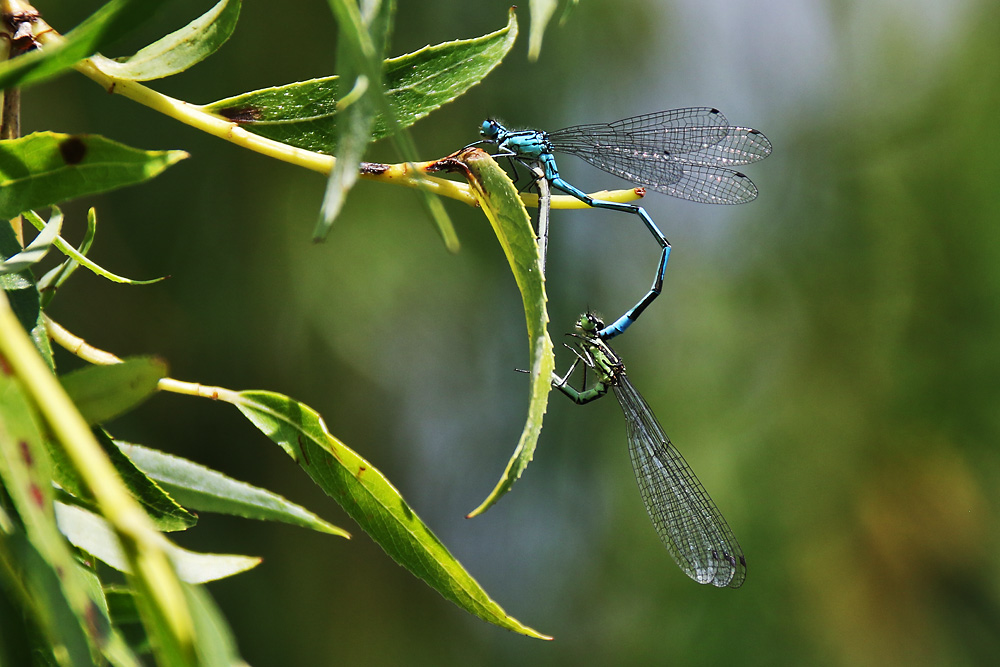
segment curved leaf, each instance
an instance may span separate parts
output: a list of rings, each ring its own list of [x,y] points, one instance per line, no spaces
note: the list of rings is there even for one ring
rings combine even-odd
[[[428,170],[463,172],[467,178],[482,209],[489,219],[507,258],[522,296],[526,319],[531,365],[531,374],[528,416],[518,444],[499,482],[483,503],[467,516],[472,517],[484,512],[512,487],[532,459],[540,432],[551,386],[550,379],[554,366],[553,346],[547,331],[548,319],[543,275],[540,269],[538,249],[533,229],[523,204],[507,173],[484,151],[474,148],[464,150],[433,165]]]
[[[240,11],[240,0],[221,0],[213,8],[181,29],[169,34],[140,50],[133,55],[120,61],[101,57],[93,58],[94,65],[106,74],[115,78],[142,81],[164,78],[181,72],[203,60],[220,48],[229,38],[234,31]]]
[[[60,232],[63,219],[62,213],[57,207],[53,207],[49,222],[44,223],[35,239],[22,251],[0,262],[0,274],[20,272],[28,268],[45,257]]]
[[[220,395],[220,400],[229,400],[256,426],[290,455],[325,492],[335,499],[348,514],[397,562],[458,606],[488,622],[531,637],[551,639],[515,620],[493,601],[408,505],[381,472],[329,433],[321,417],[309,407],[277,393],[245,390],[230,397]]]
[[[544,32],[546,27],[557,7],[557,0],[530,0],[530,10],[531,24],[529,34],[529,44],[528,59],[536,62],[540,54]]]
[[[44,309],[50,302],[56,290],[81,266],[112,282],[133,285],[148,285],[165,280],[167,276],[144,280],[130,279],[110,272],[86,257],[96,231],[96,213],[92,206],[87,213],[87,229],[79,250],[72,247],[60,236],[55,237],[54,244],[58,250],[67,256],[67,260],[45,274],[38,282],[38,287],[42,295],[42,305]],[[39,230],[44,226],[44,222],[32,211],[25,211],[23,216]],[[58,210],[56,206],[52,210]]]

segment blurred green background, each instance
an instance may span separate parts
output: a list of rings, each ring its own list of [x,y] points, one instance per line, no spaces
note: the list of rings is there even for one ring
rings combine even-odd
[[[92,257],[112,270],[134,277],[174,276],[152,287],[122,287],[79,272],[54,303],[53,317],[94,344],[121,355],[159,353],[179,380],[285,392],[322,412],[331,431],[381,469],[491,595],[520,621],[557,638],[549,644],[502,631],[465,614],[393,563],[280,451],[229,407],[170,394],[112,425],[116,436],[171,451],[281,493],[356,533],[350,542],[286,527],[204,515],[198,528],[176,539],[189,548],[264,556],[256,571],[209,586],[233,626],[244,657],[254,665],[757,664],[990,665],[1000,650],[1000,562],[996,513],[1000,480],[1000,123],[1000,5],[994,1],[750,2],[746,0],[583,1],[565,25],[548,31],[539,63],[526,62],[528,7],[519,9],[522,35],[507,61],[467,95],[411,128],[423,158],[434,159],[475,140],[482,117],[548,129],[682,106],[716,105],[736,124],[762,129],[775,145],[770,159],[746,169],[761,190],[756,203],[720,209],[652,195],[643,203],[674,245],[663,296],[617,345],[632,378],[727,517],[748,556],[748,579],[740,591],[700,588],[680,573],[656,538],[633,481],[620,411],[612,398],[581,408],[553,394],[535,461],[509,495],[480,519],[462,518],[491,490],[518,439],[526,403],[524,313],[499,245],[480,211],[448,201],[463,247],[457,256],[446,253],[413,191],[362,182],[324,245],[310,242],[325,179],[196,132],[70,75],[24,93],[23,130],[96,132],[143,149],[187,149],[192,157],[151,183],[66,207],[78,240],[86,206],[97,205],[100,226]],[[220,53],[186,74],[153,84],[160,91],[196,103],[333,72],[335,25],[323,0],[246,4],[236,34]],[[549,266],[550,329],[557,342],[587,306],[616,317],[647,289],[659,252],[635,218],[604,211],[554,211]],[[505,23],[507,2],[401,2],[391,53],[496,30]],[[178,2],[122,53],[181,25],[212,3]],[[62,31],[90,13],[99,2],[38,1],[46,20]],[[591,191],[623,184],[569,157],[559,163],[567,179]],[[370,158],[395,161],[390,145],[377,145]]]

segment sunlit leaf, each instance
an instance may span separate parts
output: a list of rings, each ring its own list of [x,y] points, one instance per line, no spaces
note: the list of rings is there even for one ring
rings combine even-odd
[[[184,530],[195,525],[198,519],[180,505],[180,499],[170,495],[169,490],[161,486],[155,478],[147,474],[122,452],[110,436],[100,428],[94,428],[94,434],[102,448],[131,494],[142,507],[158,529],[165,532]]]
[[[195,640],[195,648],[201,664],[207,667],[237,667],[247,664],[240,657],[233,633],[220,610],[204,586],[187,584],[182,586],[193,619],[198,630]]]
[[[116,570],[131,572],[114,532],[104,519],[82,508],[57,502],[55,506],[56,517],[60,530],[72,544],[93,555]],[[233,576],[253,568],[261,562],[260,558],[238,555],[197,553],[178,547],[162,536],[161,545],[182,581],[189,583],[202,583]]]
[[[529,44],[528,59],[535,62],[539,57],[545,30],[551,18],[557,7],[557,0],[530,0],[530,11],[531,23],[529,33]]]
[[[36,210],[85,195],[103,192],[149,180],[188,155],[182,151],[145,151],[132,148],[97,135],[71,135],[52,132],[37,132],[18,139],[0,141],[0,218],[11,218],[26,210]]]
[[[408,505],[396,489],[377,469],[329,433],[321,417],[307,406],[275,393],[258,391],[240,392],[231,400],[249,420],[289,454],[325,492],[335,499],[348,514],[397,562],[458,606],[488,622],[536,638],[549,638],[515,620],[492,600]]]
[[[158,381],[166,375],[167,369],[164,361],[151,357],[135,357],[118,364],[88,366],[61,376],[60,381],[79,411],[89,424],[103,423],[134,408],[156,392]]]
[[[220,48],[229,38],[234,30],[240,11],[240,0],[221,0],[213,8],[184,27],[143,48],[127,59],[113,60],[102,57],[94,57],[95,66],[109,76],[127,80],[144,81],[167,77],[183,71],[203,60]]]
[[[197,523],[197,518],[182,507],[151,479],[135,466],[129,458],[119,450],[107,433],[102,428],[93,428],[92,433],[108,458],[122,482],[134,498],[143,508],[158,530],[167,532],[187,529]],[[79,472],[60,446],[50,446],[49,451],[52,461],[52,481],[56,483],[64,495],[71,497],[73,502],[97,512],[97,504],[92,495],[80,479]]]
[[[500,30],[474,39],[453,41],[426,47],[410,54],[387,60],[383,65],[382,78],[386,96],[401,128],[408,127],[444,104],[453,100],[478,83],[501,62],[512,46],[517,34],[516,18],[511,12],[507,26]],[[339,95],[347,93],[354,85],[352,80],[341,93],[337,77],[328,77],[254,91],[206,105],[205,110],[233,121],[248,131],[284,143],[312,151],[333,154],[335,146],[334,128]],[[372,132],[373,140],[389,136],[391,129],[383,119],[376,119]]]
[[[348,538],[347,532],[327,522],[300,506],[274,493],[231,478],[221,473],[191,461],[158,450],[117,441],[118,446],[138,468],[155,481],[175,499],[185,506],[198,511],[222,513],[262,520],[278,521]]]
[[[25,270],[45,257],[61,230],[63,218],[62,212],[58,208],[54,207],[48,223],[44,224],[35,239],[22,251],[0,262],[0,274],[7,273],[14,273]]]

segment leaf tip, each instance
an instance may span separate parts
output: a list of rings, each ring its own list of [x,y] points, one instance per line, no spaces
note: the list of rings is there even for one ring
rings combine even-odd
[[[480,505],[466,515],[466,519],[475,518],[483,513],[493,505],[499,494],[491,493]]]
[[[181,150],[171,150],[166,152],[167,162],[168,165],[172,165],[182,160],[190,157],[190,154],[188,152]]]

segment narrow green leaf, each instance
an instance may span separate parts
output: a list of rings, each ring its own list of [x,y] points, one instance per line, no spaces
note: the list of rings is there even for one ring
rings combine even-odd
[[[103,518],[82,508],[56,501],[55,516],[60,530],[72,544],[89,553],[116,570],[129,573],[130,569],[113,530]],[[199,553],[180,548],[162,536],[161,547],[166,553],[181,581],[189,583],[203,583],[236,575],[257,566],[262,560],[256,557],[237,555]]]
[[[33,405],[43,417],[48,431],[68,454],[87,486],[99,499],[102,511],[114,522],[115,530],[127,544],[128,561],[134,568],[134,580],[143,595],[139,603],[147,631],[163,657],[164,664],[190,664],[194,654],[191,638],[194,634],[189,612],[180,593],[180,583],[165,552],[155,538],[161,537],[125,489],[75,405],[31,346],[6,300],[0,298],[0,352],[5,358],[7,368],[16,373]]]
[[[507,24],[499,30],[477,38],[452,41],[426,47],[410,54],[385,61],[383,76],[386,93],[401,127],[406,127],[448,102],[452,101],[483,80],[508,54],[518,36],[518,23],[513,9],[509,11]],[[376,122],[374,131],[376,137],[386,136],[391,129],[380,117]]]
[[[382,79],[388,102],[401,128],[405,128],[447,103],[455,99],[479,82],[502,61],[512,46],[517,34],[516,16],[511,11],[507,26],[498,31],[474,39],[453,41],[426,47],[415,52],[384,61]],[[308,150],[333,155],[335,148],[335,127],[338,98],[352,89],[353,81],[341,92],[337,77],[333,76],[254,91],[206,105],[205,110],[238,123],[246,130],[277,141]],[[390,135],[391,126],[381,116],[376,119],[372,133],[373,139],[380,139]]]
[[[530,8],[531,24],[529,34],[529,44],[528,59],[536,62],[540,54],[544,32],[551,18],[557,7],[557,0],[530,0]]]
[[[126,59],[112,60],[102,57],[94,57],[94,64],[106,74],[115,78],[139,81],[145,81],[163,78],[182,72],[206,58],[220,48],[229,38],[235,29],[241,6],[239,0],[221,0],[212,9],[182,28],[145,47]]]
[[[76,569],[88,587],[92,600],[94,599],[105,617],[111,620],[112,626],[112,632],[109,641],[102,646],[98,647],[109,664],[118,667],[141,667],[142,663],[136,658],[136,653],[133,652],[116,622],[112,618],[106,594],[106,589],[93,566],[77,559]]]
[[[0,90],[15,86],[24,87],[56,76],[71,68],[75,63],[96,53],[130,32],[159,9],[166,0],[112,0],[63,37],[58,44],[48,45],[7,61],[0,63]]]
[[[29,268],[16,273],[0,274],[0,287],[4,292],[14,313],[24,330],[28,332],[36,348],[50,369],[54,367],[50,342],[42,317],[41,298],[34,277]],[[10,224],[0,224],[0,259],[7,259],[22,250]],[[0,200],[3,196],[2,187],[0,187]]]
[[[142,620],[137,607],[133,591],[125,586],[112,584],[104,587],[107,602],[110,615],[116,625],[120,626],[128,624],[141,625]]]
[[[0,530],[0,579],[9,604],[14,603],[26,622],[33,625],[38,636],[34,638],[36,655],[32,664],[47,665],[59,664],[82,667],[93,665],[89,643],[82,624],[67,600],[56,569],[45,560],[25,533],[16,530],[8,534]],[[63,658],[61,663],[56,663],[56,654]],[[5,635],[14,629],[4,626]],[[73,563],[68,561],[68,566],[73,567]]]
[[[571,15],[578,7],[580,0],[568,0],[564,5],[562,12],[559,19],[559,25],[562,26],[566,23]]]
[[[470,517],[480,514],[491,506],[512,487],[532,459],[546,409],[554,363],[552,344],[547,332],[548,319],[543,275],[539,269],[538,249],[531,223],[523,204],[508,175],[488,154],[478,149],[467,149],[438,163],[437,170],[461,172],[466,176],[481,207],[488,218],[500,242],[522,296],[526,319],[531,364],[530,371],[530,390],[528,414],[520,440],[499,482],[483,503],[470,513]]]
[[[184,151],[145,151],[132,148],[97,135],[72,135],[50,132],[37,132],[18,139],[0,141],[0,218],[11,218],[25,211],[39,209],[82,196],[111,190],[151,179],[170,166],[188,156]]]
[[[22,562],[26,570],[25,583],[29,590],[48,602],[36,608],[36,619],[44,628],[53,622],[60,628],[47,627],[73,656],[80,651],[71,647],[80,629],[92,646],[108,650],[117,655],[129,655],[121,641],[112,630],[103,602],[82,575],[68,546],[58,530],[54,511],[53,466],[42,436],[42,421],[24,392],[19,380],[8,372],[0,372],[0,480],[19,516],[31,549],[47,564],[45,568]],[[75,628],[49,615],[62,607],[67,607],[75,618]],[[74,659],[73,664],[90,664],[89,653],[84,651],[87,660],[81,662]],[[50,573],[60,573],[53,583]],[[134,657],[129,664],[135,664]]]
[[[0,274],[7,273],[14,273],[25,270],[45,257],[60,232],[63,219],[62,211],[53,206],[52,214],[48,223],[44,224],[36,238],[22,251],[5,260],[0,262]]]
[[[165,532],[184,530],[196,524],[197,518],[181,506],[151,479],[135,466],[129,458],[119,450],[107,433],[99,428],[93,428],[92,433],[114,467],[116,472],[133,497],[143,508],[158,530]],[[61,500],[98,512],[96,501],[80,479],[79,473],[61,447],[50,441],[48,450],[52,460],[52,479],[59,487]]]
[[[96,230],[96,214],[94,208],[90,208],[87,215],[88,228],[79,250],[75,249],[60,236],[55,237],[54,244],[68,259],[45,274],[38,282],[38,288],[42,295],[42,308],[46,307],[51,301],[57,289],[81,266],[112,282],[131,285],[146,285],[166,280],[166,276],[145,280],[130,279],[110,272],[86,257]],[[23,216],[38,229],[44,224],[33,211],[26,211]]]
[[[88,366],[59,377],[60,382],[89,425],[103,423],[134,408],[156,392],[158,381],[167,375],[166,363],[154,357],[135,357],[118,364]]]
[[[165,532],[184,530],[197,524],[197,517],[179,505],[180,499],[169,495],[169,489],[162,488],[155,479],[150,477],[125,454],[121,451],[109,434],[102,429],[94,428],[94,435],[129,491],[146,512],[158,530]]]
[[[191,584],[182,584],[182,589],[195,626],[198,630],[195,637],[195,649],[200,667],[234,667],[247,665],[239,656],[231,630],[204,586]],[[150,653],[151,649],[148,639],[139,624],[141,620],[137,606],[134,591],[128,588],[117,586],[106,586],[104,590],[107,598],[111,617],[117,626],[129,626],[129,637],[139,652]]]
[[[361,98],[346,110],[346,117],[336,124],[336,160],[323,203],[323,211],[313,236],[314,241],[324,238],[341,207],[348,189],[356,182],[363,152],[373,140],[372,127],[379,114],[403,160],[412,164],[418,160],[417,148],[406,129],[402,127],[384,91],[379,63],[384,54],[395,9],[395,0],[373,0],[364,6],[368,11],[361,17],[363,24],[361,28],[367,30],[374,53],[370,55],[362,51],[362,44],[351,39],[340,39],[338,61],[341,65],[340,78],[344,81],[368,81],[368,90]],[[458,252],[458,235],[441,201],[426,188],[420,188],[418,193],[448,250]],[[335,10],[352,4],[343,0],[330,0]],[[346,29],[352,32],[356,26],[350,25]],[[347,12],[340,10],[338,16]]]
[[[231,478],[221,473],[191,461],[157,450],[137,445],[116,441],[117,445],[140,470],[154,480],[176,500],[194,510],[227,514],[262,520],[278,521],[322,532],[350,538],[349,533],[327,522],[300,506],[270,491]]]
[[[230,399],[251,422],[288,453],[325,492],[335,499],[348,514],[397,562],[458,606],[488,622],[531,637],[550,639],[511,617],[493,601],[408,505],[382,473],[329,433],[321,417],[311,408],[279,394],[260,391],[240,392]]]
[[[340,99],[340,117],[334,129],[336,145],[334,156],[336,160],[329,176],[320,215],[313,237],[315,241],[325,237],[342,207],[347,194],[356,182],[361,161],[372,138],[372,128],[377,110],[383,94],[380,63],[384,57],[394,4],[393,0],[376,0],[368,5],[371,11],[354,16],[358,5],[342,0],[331,0],[331,4],[338,13],[339,36],[337,52],[338,74],[339,80],[353,83],[357,96],[345,107],[346,99]],[[362,42],[371,46],[371,53],[366,53],[362,47]],[[351,35],[356,31],[364,31],[364,39]]]
[[[87,228],[79,248],[73,251],[75,254],[46,273],[38,282],[37,288],[41,294],[41,306],[43,310],[50,304],[58,289],[76,270],[79,265],[74,257],[84,258],[91,247],[96,231],[96,210],[92,207],[88,210],[87,221]],[[34,219],[29,215],[25,218],[34,224]],[[62,240],[68,248],[72,248]]]
[[[183,591],[198,631],[195,638],[196,642],[195,646],[200,665],[204,667],[237,667],[247,664],[240,657],[234,636],[223,615],[204,586],[183,585]]]
[[[361,59],[376,59],[380,50],[373,42],[357,0],[327,0],[341,30],[340,37],[352,42],[352,49]],[[366,9],[371,10],[373,5],[378,4],[380,0],[372,0],[366,3]]]

